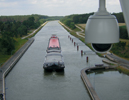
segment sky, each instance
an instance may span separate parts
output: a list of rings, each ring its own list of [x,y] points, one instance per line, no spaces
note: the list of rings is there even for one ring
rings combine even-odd
[[[98,10],[99,4],[99,0],[0,0],[0,16],[9,15],[26,15],[37,14],[51,16],[64,16],[74,14],[81,14],[95,12]],[[119,0],[106,0],[106,3],[107,11],[111,13],[116,12],[114,13],[122,12],[120,5],[120,4]]]

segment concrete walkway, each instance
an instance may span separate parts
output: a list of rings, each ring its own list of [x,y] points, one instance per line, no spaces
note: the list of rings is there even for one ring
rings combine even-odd
[[[89,72],[90,74],[90,70],[92,73],[92,70],[107,69],[106,70],[110,69],[114,69],[116,67],[114,66],[104,66],[100,67],[93,67],[85,68],[81,70],[81,76],[84,83],[92,99],[93,100],[100,100],[96,92],[90,82],[87,76],[86,72]]]

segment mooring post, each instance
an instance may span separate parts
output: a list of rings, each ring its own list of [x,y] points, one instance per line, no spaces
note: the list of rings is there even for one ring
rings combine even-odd
[[[83,50],[81,50],[81,56],[83,56]]]
[[[75,41],[74,43],[74,47],[76,45]]]
[[[77,44],[77,52],[79,50],[79,46]]]
[[[88,57],[87,55],[86,60],[88,63]]]

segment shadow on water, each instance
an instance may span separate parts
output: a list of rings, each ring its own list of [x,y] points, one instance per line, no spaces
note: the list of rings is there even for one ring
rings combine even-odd
[[[118,71],[114,69],[102,70],[104,69],[101,69],[97,70],[91,70],[85,73],[88,75],[89,74],[95,73],[95,75],[100,74],[104,74],[104,72],[108,72],[115,71]]]
[[[64,70],[60,71],[50,70],[49,71],[43,70],[43,75],[46,76],[56,75],[59,76],[65,76],[65,71]]]

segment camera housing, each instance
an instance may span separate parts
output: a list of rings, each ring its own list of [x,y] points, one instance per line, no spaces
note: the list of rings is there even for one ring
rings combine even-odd
[[[95,52],[96,52],[100,53],[109,51],[112,47],[112,44],[98,44],[92,43],[91,45]]]
[[[86,43],[90,43],[92,44],[92,48],[93,48],[95,52],[104,53],[108,51],[112,48],[112,44],[115,43],[119,42],[119,28],[118,23],[116,17],[107,12],[106,8],[105,7],[105,0],[100,0],[99,7],[98,13],[97,11],[94,15],[91,15],[88,19],[87,24],[86,22],[85,35],[85,41]]]

